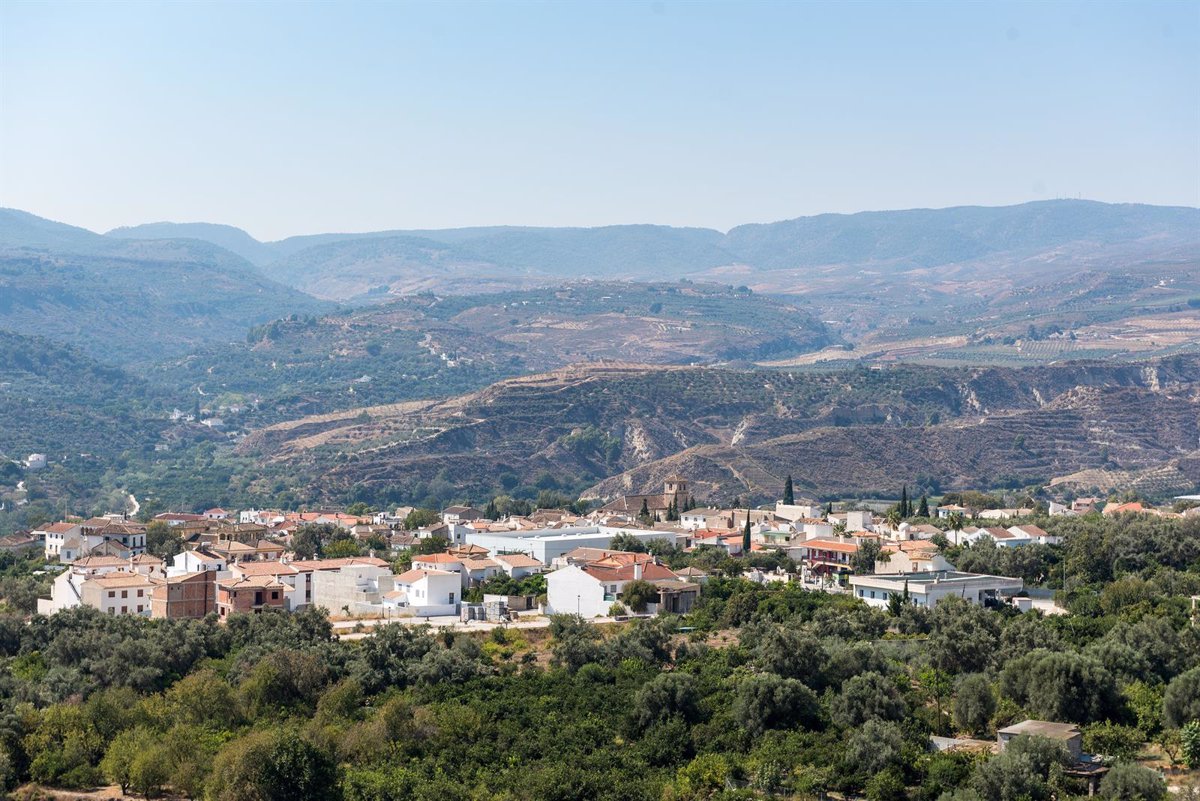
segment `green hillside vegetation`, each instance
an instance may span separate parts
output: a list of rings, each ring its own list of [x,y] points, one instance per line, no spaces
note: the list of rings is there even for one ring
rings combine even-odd
[[[1031,717],[1077,723],[1087,752],[1103,754],[1113,768],[1098,790],[1104,800],[1164,801],[1165,782],[1133,761],[1152,750],[1200,765],[1195,687],[1200,680],[1200,630],[1189,623],[1186,595],[1200,592],[1200,534],[1195,520],[1149,522],[1130,536],[1099,521],[1079,520],[1049,552],[1073,581],[1072,615],[1047,617],[944,600],[933,610],[902,603],[884,612],[852,599],[778,584],[761,586],[732,575],[710,579],[693,614],[598,627],[567,615],[555,617],[548,631],[507,629],[471,634],[387,625],[358,641],[337,641],[322,611],[233,615],[224,626],[216,621],[155,621],[75,609],[28,623],[10,607],[0,614],[0,756],[0,790],[30,780],[53,787],[87,789],[108,781],[145,796],[168,790],[194,798],[317,798],[356,801],[494,799],[533,801],[697,801],[701,799],[802,798],[833,792],[880,801],[1009,801],[1087,796],[1085,783],[1068,775],[1066,749],[1050,740],[1020,737],[1000,755],[929,751],[930,735],[995,739],[997,729]],[[1159,560],[1147,545],[1173,543],[1171,554]],[[1084,590],[1095,602],[1075,602]]]
[[[258,401],[253,421],[258,425],[306,415],[416,399],[446,397],[482,388],[506,377],[561,367],[569,363],[609,359],[662,363],[745,361],[772,356],[791,356],[825,346],[830,340],[823,326],[797,304],[718,285],[577,282],[550,289],[463,296],[421,295],[326,317],[297,316],[251,328],[244,343],[212,346],[164,363],[147,373],[150,380],[174,387],[196,387],[211,395],[224,394]]]

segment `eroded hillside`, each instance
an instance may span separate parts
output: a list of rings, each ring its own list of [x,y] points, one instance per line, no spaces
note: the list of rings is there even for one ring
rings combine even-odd
[[[503,381],[484,390],[447,400],[380,406],[298,420],[260,430],[241,443],[242,454],[258,456],[279,471],[300,477],[324,497],[397,497],[444,476],[481,495],[499,488],[501,474],[552,475],[562,485],[594,482],[589,496],[606,497],[633,487],[653,486],[671,471],[690,475],[702,495],[772,497],[788,472],[812,495],[885,489],[923,475],[945,488],[1043,483],[1084,470],[1145,470],[1169,465],[1194,482],[1192,453],[1198,441],[1200,359],[1177,358],[1143,365],[1084,363],[1021,370],[902,367],[819,373],[798,373],[636,365],[585,366]]]

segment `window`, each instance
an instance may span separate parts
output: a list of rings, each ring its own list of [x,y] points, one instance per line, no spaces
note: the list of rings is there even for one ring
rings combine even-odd
[[[137,608],[137,612],[140,613],[143,611],[143,605],[138,605]]]
[[[449,592],[449,603],[451,604],[455,603],[455,593],[451,592],[450,594]]]
[[[875,599],[876,597],[876,593],[873,589],[870,592],[870,598]]]
[[[109,591],[108,593],[108,597],[111,598],[115,598],[115,591]]]
[[[277,600],[279,596],[278,595],[278,591],[272,591],[271,596],[273,600]]]
[[[121,598],[124,598],[123,599],[128,597],[128,590],[122,590],[121,593]]]
[[[137,592],[137,597],[143,597],[144,593],[145,592],[141,589],[140,588]]]
[[[128,607],[122,604],[121,609],[121,613],[127,613],[128,609]]]

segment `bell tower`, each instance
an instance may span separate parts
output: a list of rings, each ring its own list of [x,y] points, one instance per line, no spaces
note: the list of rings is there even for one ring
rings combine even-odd
[[[687,491],[687,480],[676,474],[674,474],[665,478],[664,487],[663,500],[664,504],[670,504],[673,500],[677,509],[682,510],[686,505],[688,496]]]

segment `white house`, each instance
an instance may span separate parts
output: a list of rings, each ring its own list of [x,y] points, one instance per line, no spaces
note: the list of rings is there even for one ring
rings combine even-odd
[[[875,607],[886,608],[892,595],[901,595],[907,590],[911,602],[919,606],[932,607],[946,597],[959,597],[976,604],[982,604],[990,600],[999,600],[1013,596],[1023,589],[1023,581],[1018,578],[1005,577],[947,571],[884,574],[852,575],[849,580],[854,596]]]
[[[577,614],[585,618],[603,617],[608,616],[611,608],[620,598],[625,586],[634,580],[658,581],[669,580],[678,581],[678,577],[667,568],[652,561],[634,561],[628,564],[608,565],[597,563],[585,565],[571,565],[547,574],[547,594],[548,608],[551,613]]]
[[[82,528],[79,524],[67,522],[58,522],[46,525],[31,531],[34,536],[44,540],[44,555],[47,560],[57,559],[64,563],[70,563],[79,558],[85,543],[81,534]]]
[[[494,561],[499,564],[502,570],[513,579],[519,579],[542,572],[545,567],[540,561],[524,554],[499,554],[494,557]]]
[[[186,550],[173,557],[171,566],[166,570],[166,576],[171,577],[202,571],[213,571],[217,573],[217,578],[225,578],[229,576],[227,563],[226,559],[198,550]]]
[[[1031,524],[1010,527],[1008,531],[1015,536],[1025,538],[1030,542],[1046,545],[1053,545],[1061,543],[1061,538],[1050,534],[1039,527]]]
[[[712,508],[697,508],[680,513],[680,527],[693,531],[700,529],[719,528],[730,528],[732,524],[732,517],[729,512]]]
[[[39,471],[47,468],[48,464],[48,460],[46,454],[42,453],[30,453],[25,461],[25,466],[28,471]]]
[[[458,615],[461,598],[461,579],[459,574],[442,570],[431,570],[413,569],[394,578],[394,590],[383,595],[384,608],[392,608],[408,612],[419,617]]]

